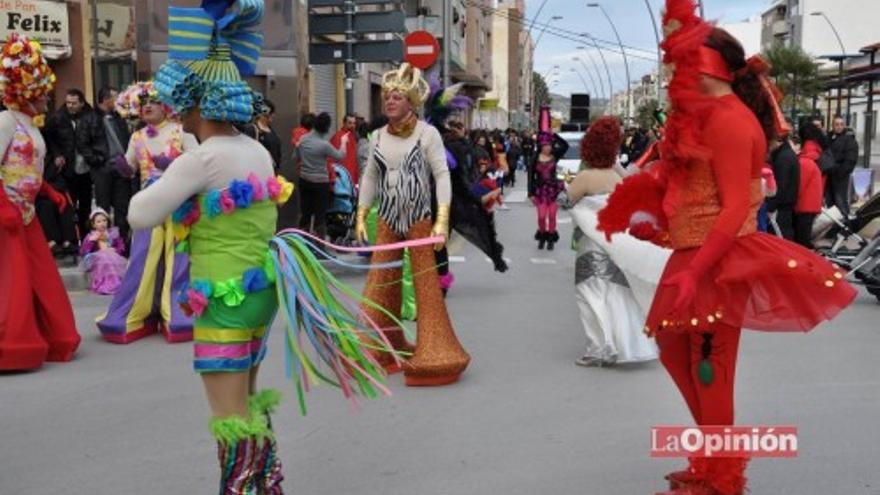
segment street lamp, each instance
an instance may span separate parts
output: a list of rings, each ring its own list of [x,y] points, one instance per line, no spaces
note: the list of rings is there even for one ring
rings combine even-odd
[[[831,28],[833,32],[836,37],[841,49],[841,54],[845,56],[847,52],[845,48],[841,38],[835,26],[824,12],[820,11],[810,12],[811,16],[823,17],[828,24]]]
[[[561,16],[552,16],[549,21],[545,24],[543,28],[534,44],[533,50],[536,50],[539,43],[542,37],[552,22],[555,21],[561,20],[564,18]]]
[[[574,61],[579,62],[589,77],[593,88],[594,94],[598,97],[602,95],[598,93],[598,87],[596,83],[596,80],[583,61],[580,57],[575,56],[571,59]],[[599,80],[601,83],[601,76]]]
[[[555,65],[544,74],[542,76],[543,79],[546,80],[551,76],[553,72],[557,71],[561,68],[560,67],[559,65]]]
[[[656,82],[656,93],[658,104],[659,105],[661,98],[661,80],[663,72],[662,65],[662,59],[663,59],[660,46],[661,40],[655,15],[651,7],[649,0],[645,0],[645,4],[651,19],[654,30],[657,46],[658,62]]]
[[[631,83],[630,82],[631,78],[628,60],[625,49],[618,31],[615,25],[605,9],[598,3],[591,2],[587,4],[587,7],[594,8],[598,8],[603,14],[611,26],[614,33],[620,46],[620,49],[624,59],[627,84],[626,92],[627,104],[627,121],[632,118]]]
[[[614,92],[611,74],[603,51],[599,46],[596,40],[588,33],[582,33],[581,36],[585,37],[590,40],[595,48],[599,53],[601,59],[606,73],[608,85],[608,96],[609,102]]]

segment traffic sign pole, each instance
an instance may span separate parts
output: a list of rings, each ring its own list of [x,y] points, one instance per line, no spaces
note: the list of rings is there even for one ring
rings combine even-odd
[[[346,58],[344,66],[345,78],[345,103],[346,115],[354,114],[354,90],[355,64],[353,46],[355,42],[354,19],[356,8],[354,0],[345,0],[346,28],[345,36],[346,42]]]

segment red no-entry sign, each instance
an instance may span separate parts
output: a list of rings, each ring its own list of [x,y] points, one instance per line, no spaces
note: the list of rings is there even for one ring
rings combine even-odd
[[[431,67],[436,61],[440,52],[440,47],[437,39],[430,33],[426,31],[414,31],[404,38],[404,60],[415,67],[425,70]]]

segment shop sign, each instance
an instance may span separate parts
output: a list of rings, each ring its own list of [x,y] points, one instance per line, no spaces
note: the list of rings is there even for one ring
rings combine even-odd
[[[4,39],[11,33],[15,32],[24,35],[45,45],[54,46],[69,46],[69,21],[67,4],[63,2],[55,2],[36,0],[0,0],[0,36]]]

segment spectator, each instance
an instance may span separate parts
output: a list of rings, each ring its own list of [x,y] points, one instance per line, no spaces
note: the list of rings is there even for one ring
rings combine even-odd
[[[357,184],[359,181],[359,173],[357,159],[357,136],[355,133],[357,126],[357,116],[353,114],[347,114],[344,119],[343,127],[334,135],[330,141],[333,147],[341,149],[346,153],[341,163],[348,171],[351,177],[353,183]],[[342,138],[347,136],[346,146],[341,146],[342,142]]]
[[[519,168],[518,166],[523,154],[522,148],[518,135],[512,132],[509,135],[507,155],[507,160],[509,167],[509,173],[507,177],[507,182],[510,187],[515,187],[516,179],[516,172]]]
[[[832,170],[828,172],[825,196],[825,202],[830,206],[836,206],[844,216],[848,216],[850,211],[850,196],[849,198],[851,176],[858,160],[859,148],[854,131],[846,126],[843,118],[838,116],[833,119],[832,131],[829,138],[831,152],[834,157],[835,164]]]
[[[330,114],[322,113],[315,118],[314,128],[301,139],[295,151],[295,159],[302,162],[302,169],[300,173],[301,209],[300,227],[311,232],[322,238],[326,235],[326,211],[330,204],[331,198],[331,185],[335,177],[332,171],[332,166],[328,166],[328,160],[342,160],[345,156],[345,151],[348,147],[349,134],[343,135],[338,149],[331,145],[327,138],[331,122]]]
[[[37,196],[35,203],[35,210],[53,256],[57,257],[73,255],[77,252],[78,239],[76,228],[75,210],[72,204],[68,204],[64,210],[60,212],[54,203],[45,196]],[[63,169],[55,167],[47,155],[47,162],[43,174],[43,180],[70,200],[70,196],[67,186],[67,181],[64,176]],[[44,132],[44,139],[48,144],[48,138]]]
[[[294,148],[298,146],[301,139],[304,136],[313,129],[315,121],[315,114],[311,113],[304,113],[300,120],[300,126],[296,128],[292,131],[291,143]]]
[[[271,125],[273,121],[275,112],[275,106],[269,99],[263,100],[263,107],[252,123],[244,126],[241,131],[245,134],[261,143],[270,154],[273,160],[273,164],[276,172],[278,171],[281,165],[281,143],[280,138],[273,129]]]
[[[820,145],[822,134],[821,130],[810,122],[801,126],[799,133],[802,145],[799,157],[799,169],[800,174],[798,198],[795,206],[794,225],[794,233],[795,241],[805,247],[812,249],[812,242],[811,238],[813,221],[821,211],[822,205],[822,178],[817,162],[822,153],[822,149]]]
[[[356,132],[357,140],[357,157],[358,175],[360,175],[366,165],[369,158],[370,146],[370,125],[364,121],[359,121]]]
[[[800,182],[800,167],[797,155],[792,146],[788,136],[782,136],[776,142],[771,143],[770,162],[777,185],[777,191],[775,196],[767,200],[768,207],[770,213],[775,213],[775,220],[783,238],[790,241],[794,241],[794,212],[797,201]]]
[[[128,207],[132,193],[131,179],[121,176],[115,166],[118,160],[124,160],[130,138],[130,134],[127,122],[119,114],[116,110],[116,103],[118,96],[117,89],[110,87],[104,87],[99,92],[96,112],[102,122],[107,142],[107,158],[103,167],[92,169],[92,178],[94,185],[95,201],[98,207],[108,213],[112,211],[112,219],[118,228],[120,237],[124,240],[129,239],[129,226],[127,221]]]
[[[92,185],[91,171],[103,167],[106,162],[107,154],[106,139],[102,123],[93,110],[85,100],[84,94],[79,89],[71,89],[66,93],[64,106],[56,112],[47,124],[46,131],[49,165],[62,170],[72,200],[76,209],[79,234],[89,232],[88,225],[92,204]]]

